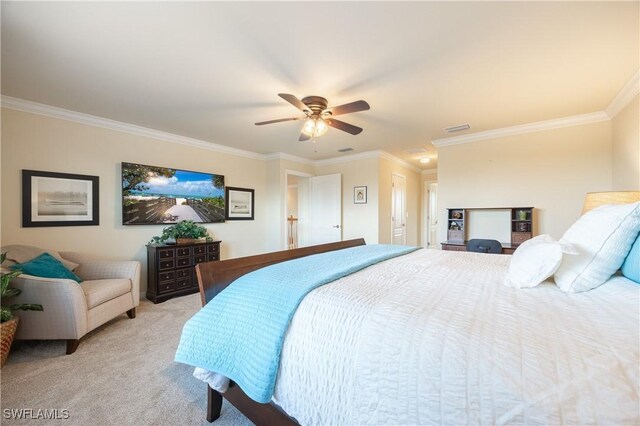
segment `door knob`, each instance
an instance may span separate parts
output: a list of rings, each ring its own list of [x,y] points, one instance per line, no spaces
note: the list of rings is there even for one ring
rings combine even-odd
[[[340,225],[334,225],[333,228],[340,228]]]

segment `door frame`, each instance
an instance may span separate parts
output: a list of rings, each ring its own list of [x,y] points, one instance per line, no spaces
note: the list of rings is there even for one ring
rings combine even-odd
[[[288,241],[287,237],[288,227],[288,221],[286,216],[287,208],[287,195],[289,175],[291,175],[305,178],[309,178],[315,175],[308,173],[290,169],[285,169],[284,174],[283,187],[281,188],[281,192],[283,200],[281,207],[281,212],[284,213],[284,222],[282,240],[284,245],[284,249],[287,250],[288,248]]]
[[[394,176],[400,177],[404,182],[404,213],[405,217],[403,218],[405,223],[403,234],[403,245],[406,245],[407,231],[406,221],[407,217],[407,178],[406,176],[396,172],[392,172],[391,175],[391,217],[390,215],[391,221],[391,244],[393,244],[394,238],[394,206],[395,202],[394,197]]]
[[[429,212],[430,208],[429,203],[429,188],[431,184],[437,184],[438,180],[424,180],[423,183],[423,192],[422,196],[423,200],[422,207],[423,207],[422,222],[422,226],[423,230],[422,235],[422,246],[425,248],[429,248]],[[437,243],[432,245],[437,246]]]

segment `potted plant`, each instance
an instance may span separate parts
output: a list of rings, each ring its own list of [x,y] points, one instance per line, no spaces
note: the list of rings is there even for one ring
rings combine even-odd
[[[171,239],[175,240],[177,244],[186,243],[191,243],[196,241],[199,239],[204,238],[208,241],[212,240],[208,233],[207,229],[203,226],[196,223],[190,220],[184,220],[163,229],[162,235],[153,237],[149,243],[150,244],[162,244]]]
[[[38,304],[13,304],[11,305],[2,305],[0,308],[0,334],[1,338],[0,345],[1,358],[0,367],[5,365],[9,352],[12,343],[17,329],[18,319],[13,317],[13,311],[18,310],[44,311],[42,305]],[[8,298],[14,297],[20,294],[22,290],[10,287],[11,280],[22,273],[19,269],[9,272],[1,272],[0,297],[3,302]],[[6,253],[0,254],[0,263],[4,262],[6,258]]]

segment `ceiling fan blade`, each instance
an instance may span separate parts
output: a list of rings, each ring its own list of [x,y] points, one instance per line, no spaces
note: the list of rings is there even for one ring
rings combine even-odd
[[[369,110],[370,108],[369,104],[363,100],[353,102],[335,107],[327,108],[329,109],[325,110],[330,112],[332,116],[334,116],[362,111]]]
[[[325,122],[330,126],[340,130],[344,131],[353,135],[357,135],[364,130],[361,128],[345,122],[331,118],[329,119],[325,119]]]
[[[299,137],[299,141],[306,141],[310,139],[311,139],[311,137],[303,132],[301,132]]]
[[[293,121],[300,120],[307,117],[297,117],[293,118],[290,118],[278,119],[260,122],[255,123],[255,125],[262,125],[276,123],[280,122]]]
[[[278,96],[285,100],[296,107],[297,108],[306,113],[310,113],[311,112],[309,108],[300,100],[295,96],[291,94],[279,93]]]

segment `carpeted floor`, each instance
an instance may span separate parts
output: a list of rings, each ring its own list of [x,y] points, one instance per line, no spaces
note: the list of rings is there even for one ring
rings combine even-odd
[[[199,294],[194,294],[155,305],[144,298],[137,310],[137,318],[132,320],[123,315],[95,330],[83,338],[77,351],[71,355],[65,355],[65,341],[36,341],[14,342],[7,365],[1,369],[1,403],[2,413],[0,421],[3,425],[24,424],[49,424],[53,422],[39,419],[25,420],[10,419],[10,409],[33,409],[34,416],[38,409],[57,410],[62,417],[62,410],[68,410],[69,420],[57,420],[62,425],[208,425],[205,418],[206,402],[206,385],[192,376],[193,368],[173,361],[183,324],[200,308]],[[223,426],[253,424],[225,400],[220,418],[213,424]]]

